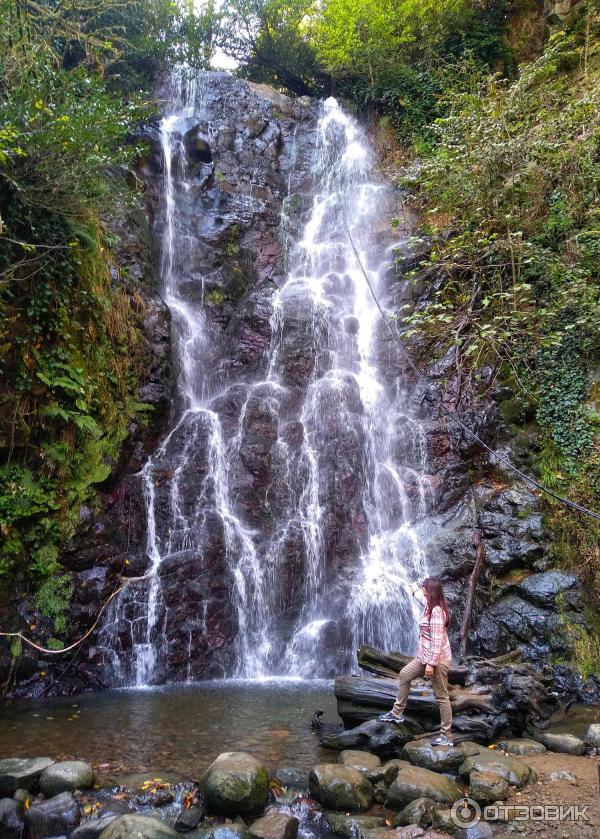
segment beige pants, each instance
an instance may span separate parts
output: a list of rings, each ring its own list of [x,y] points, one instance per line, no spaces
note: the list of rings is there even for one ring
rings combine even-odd
[[[448,680],[449,662],[441,662],[434,668],[431,680],[434,693],[440,709],[441,719],[441,733],[447,737],[451,737],[452,713],[448,690]],[[411,682],[416,678],[424,676],[426,666],[417,659],[413,659],[399,672],[399,688],[397,698],[392,711],[397,717],[403,714],[409,694]]]

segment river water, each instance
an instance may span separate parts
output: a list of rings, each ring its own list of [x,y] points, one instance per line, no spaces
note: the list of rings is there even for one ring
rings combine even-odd
[[[219,681],[141,690],[116,690],[48,700],[9,701],[2,708],[0,734],[0,756],[29,757],[43,754],[57,760],[82,759],[92,764],[101,783],[113,780],[126,782],[128,776],[151,772],[158,775],[198,778],[216,756],[224,751],[249,751],[272,772],[279,767],[291,766],[309,769],[321,760],[332,762],[338,756],[319,747],[317,734],[311,729],[310,720],[316,710],[322,710],[327,724],[334,727],[339,723],[332,683],[321,681],[303,682],[291,681]]]

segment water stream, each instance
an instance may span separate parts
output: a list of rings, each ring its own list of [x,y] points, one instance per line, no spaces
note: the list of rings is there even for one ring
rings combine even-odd
[[[130,584],[107,617],[100,641],[115,684],[146,686],[173,676],[168,666],[171,605],[164,596],[162,574],[214,549],[215,540],[222,546],[222,581],[230,593],[231,654],[222,676],[254,679],[274,675],[312,678],[350,670],[356,645],[366,642],[389,649],[412,649],[415,641],[415,611],[407,592],[408,583],[427,573],[421,533],[427,518],[428,486],[423,428],[409,410],[402,378],[391,368],[383,323],[364,275],[384,302],[393,254],[383,230],[389,230],[387,187],[374,173],[376,158],[361,127],[331,97],[322,104],[316,125],[310,193],[303,195],[304,214],[297,239],[283,233],[294,228],[283,213],[281,239],[288,242],[285,278],[271,297],[271,339],[260,376],[225,379],[212,373],[215,348],[214,324],[206,317],[203,278],[190,273],[199,226],[192,212],[196,195],[183,138],[193,120],[205,123],[208,141],[216,130],[203,102],[210,74],[192,80],[174,73],[167,112],[160,123],[163,164],[163,193],[160,225],[164,297],[173,317],[174,358],[178,372],[177,409],[171,430],[141,472],[147,519],[148,580]],[[270,482],[262,506],[270,510],[267,527],[249,521],[238,501],[236,478],[248,458],[253,418],[258,414],[273,433],[269,453]],[[197,594],[186,606],[188,621],[179,631],[179,678],[194,678],[197,635],[209,633],[215,607],[200,579]],[[220,407],[228,394],[243,392],[235,427],[225,424]],[[255,202],[251,182],[248,207]]]

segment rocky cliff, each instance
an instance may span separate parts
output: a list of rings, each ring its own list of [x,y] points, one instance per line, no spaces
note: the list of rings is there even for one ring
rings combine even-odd
[[[178,124],[179,170],[187,198],[175,208],[178,230],[186,230],[178,255],[186,276],[188,300],[201,307],[209,340],[190,352],[202,380],[210,381],[210,413],[218,418],[228,449],[228,502],[266,564],[276,543],[279,560],[269,597],[278,607],[273,646],[282,645],[301,618],[309,561],[302,527],[276,528],[289,509],[302,504],[309,479],[302,453],[309,427],[304,409],[313,380],[326,377],[329,361],[314,348],[314,319],[300,296],[288,296],[279,321],[274,302],[289,273],[289,244],[300,237],[311,200],[318,113],[317,103],[295,100],[222,74],[204,74],[203,113]],[[480,532],[486,561],[477,588],[469,651],[491,657],[522,646],[527,657],[540,662],[566,654],[565,624],[584,620],[577,578],[552,567],[538,497],[500,466],[443,413],[440,400],[489,445],[528,466],[527,443],[512,441],[503,418],[503,404],[511,394],[491,383],[491,370],[480,370],[476,387],[464,388],[451,353],[434,361],[421,357],[419,344],[407,338],[405,348],[426,376],[427,385],[410,369],[403,348],[382,328],[376,327],[376,354],[382,380],[390,391],[402,387],[403,415],[396,417],[393,450],[406,495],[406,524],[417,531],[424,558],[422,573],[440,574],[450,595],[454,639],[461,621],[467,583],[475,565],[475,535]],[[149,642],[160,647],[160,680],[216,677],[235,673],[241,627],[235,572],[252,573],[230,563],[229,529],[215,496],[214,447],[205,414],[191,414],[182,422],[181,392],[173,388],[168,357],[173,353],[176,377],[185,376],[183,356],[170,349],[168,310],[156,297],[147,302],[148,375],[139,398],[162,409],[170,404],[171,430],[154,456],[151,479],[157,533],[173,547],[159,567],[158,617]],[[142,474],[149,450],[158,445],[160,424],[149,434],[132,427],[119,476],[102,490],[100,513],[83,512],[81,529],[59,560],[75,584],[70,627],[74,638],[86,630],[121,579],[143,576],[153,566],[148,551],[148,484]],[[317,582],[322,599],[346,603],[366,545],[369,514],[363,485],[369,480],[360,394],[350,375],[329,392],[320,409],[319,499],[323,515],[321,548],[325,571]],[[102,686],[115,681],[114,657],[119,658],[121,683],[131,683],[133,649],[142,642],[134,627],[146,619],[149,597],[133,582],[134,595],[113,610],[51,692]],[[402,304],[421,305],[435,290],[435,275],[407,276],[428,244],[402,209],[409,196],[388,186],[384,200],[387,217],[402,215],[403,231],[374,230],[369,246],[380,255],[393,247],[397,259],[385,271],[382,288],[386,304],[397,309]],[[137,176],[145,182],[149,219],[120,226],[122,262],[136,273],[151,252],[155,270],[164,269],[164,201],[165,156],[157,123],[142,129],[151,151],[139,163]],[[354,637],[346,616],[324,628],[320,639],[324,676],[336,672]],[[18,672],[16,694],[45,691],[63,667],[30,657]],[[362,327],[345,313],[344,292],[337,291],[332,316],[346,336]],[[281,394],[268,384],[275,339]],[[182,518],[199,523],[192,538],[176,533]],[[173,512],[173,485],[181,505]]]

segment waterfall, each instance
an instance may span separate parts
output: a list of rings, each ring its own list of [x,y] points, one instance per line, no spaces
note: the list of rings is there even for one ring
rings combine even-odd
[[[139,474],[146,510],[146,552],[150,560],[145,580],[130,582],[109,611],[101,631],[100,646],[114,683],[144,686],[173,678],[193,678],[203,655],[213,655],[216,635],[224,651],[211,672],[230,677],[320,676],[351,669],[354,648],[363,641],[391,649],[410,649],[415,643],[416,616],[407,585],[427,573],[422,534],[427,521],[428,493],[424,431],[411,409],[383,322],[363,273],[384,301],[393,271],[393,251],[389,245],[389,188],[374,174],[376,159],[362,128],[331,98],[324,102],[312,127],[311,187],[301,195],[297,236],[283,213],[281,239],[289,244],[285,257],[286,272],[270,295],[270,339],[259,374],[223,370],[218,363],[225,337],[207,313],[204,276],[196,265],[196,249],[208,224],[197,207],[207,165],[192,166],[187,140],[190,130],[203,133],[208,146],[217,133],[205,100],[211,73],[192,78],[174,72],[159,134],[163,161],[161,211],[155,229],[160,238],[163,296],[172,314],[174,358],[178,376],[177,399],[171,429]],[[261,201],[252,186],[261,176],[259,169],[251,174],[248,194],[236,197],[238,217],[248,218]],[[252,516],[244,508],[242,497],[255,495],[250,484],[259,474],[264,485]],[[212,198],[222,224],[224,198],[216,186]],[[185,584],[188,593],[183,614],[177,599]],[[289,209],[292,179],[283,206]]]

